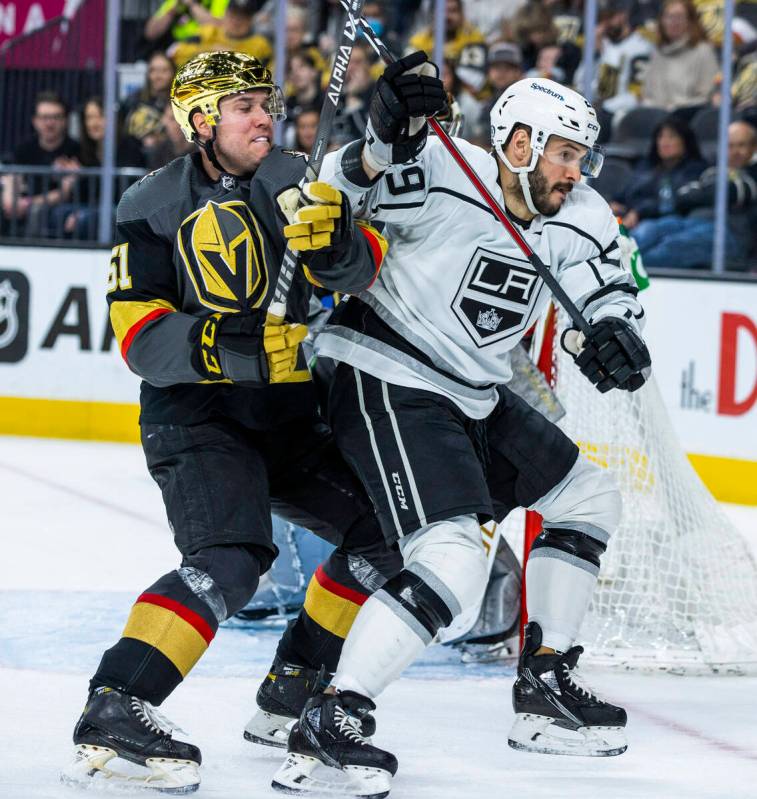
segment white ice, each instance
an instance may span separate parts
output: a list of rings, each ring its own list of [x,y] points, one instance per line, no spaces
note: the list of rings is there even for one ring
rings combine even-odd
[[[76,797],[78,791],[58,784],[58,771],[71,754],[71,732],[86,695],[88,677],[96,667],[101,651],[116,640],[135,595],[177,564],[158,490],[148,476],[138,446],[0,438],[2,566],[0,581],[0,797],[11,799]],[[687,798],[740,799],[757,796],[757,678],[592,674],[590,681],[606,696],[628,708],[629,751],[613,759],[564,758],[520,753],[508,748],[506,738],[512,717],[510,690],[513,672],[500,666],[464,667],[449,649],[435,647],[380,699],[376,742],[399,755],[400,769],[391,794],[394,799],[527,799],[534,797],[562,799]],[[254,706],[254,693],[270,662],[281,626],[257,633],[224,627],[195,671],[161,708],[204,751],[203,782],[197,798],[250,799],[278,796],[268,785],[281,759],[280,752],[245,743],[240,733]],[[757,546],[757,509],[727,507],[730,517]]]

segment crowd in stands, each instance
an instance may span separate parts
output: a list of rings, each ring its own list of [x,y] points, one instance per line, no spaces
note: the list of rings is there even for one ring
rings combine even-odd
[[[722,96],[723,0],[599,0],[592,90],[608,155],[604,173],[595,184],[636,239],[648,267],[710,268],[714,233],[715,169],[718,105],[730,101],[733,121],[729,130],[729,213],[726,249],[729,269],[757,271],[757,43],[757,0],[738,1],[733,29],[733,81],[730,99]],[[582,65],[583,33],[582,0],[446,0],[443,81],[457,101],[459,135],[484,146],[488,145],[490,108],[502,91],[522,77],[541,76],[581,89],[585,86]],[[200,51],[231,48],[252,55],[274,69],[275,0],[166,0],[154,3],[142,31],[140,54],[145,64],[145,85],[122,99],[118,116],[117,166],[152,170],[191,150],[170,113],[169,90],[176,69]],[[52,175],[3,174],[1,235],[8,235],[9,225],[27,237],[94,239],[97,227],[99,184],[91,175],[77,176],[79,168],[100,166],[105,122],[100,98],[82,97],[73,113],[59,97],[45,91],[37,97],[28,140],[17,143],[10,163],[51,167]],[[284,84],[288,116],[283,133],[285,145],[307,152],[312,149],[341,16],[339,0],[289,0],[286,21]],[[367,0],[362,14],[397,54],[419,49],[434,53],[433,4],[427,0]],[[335,147],[364,134],[369,98],[382,66],[364,38],[353,50],[331,144]]]

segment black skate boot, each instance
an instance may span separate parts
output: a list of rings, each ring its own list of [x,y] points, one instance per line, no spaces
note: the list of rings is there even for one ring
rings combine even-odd
[[[108,687],[99,687],[91,693],[83,712],[74,729],[73,740],[76,746],[74,762],[61,774],[62,781],[80,784],[106,780],[126,784],[130,787],[156,790],[168,793],[188,793],[198,790],[200,779],[201,752],[196,746],[172,738],[173,726],[147,702]],[[117,771],[108,767],[108,762],[115,756],[150,770],[128,768]]]
[[[625,710],[601,700],[581,681],[576,669],[577,661],[584,648],[576,646],[561,654],[534,654],[541,645],[542,633],[538,624],[532,621],[526,628],[523,647],[518,666],[518,675],[513,687],[513,704],[516,715],[508,740],[509,745],[516,749],[539,753],[593,756],[610,756],[622,754],[628,748],[624,729],[627,719]]]
[[[289,734],[294,723],[299,717],[308,699],[316,694],[320,693],[328,686],[331,676],[323,667],[319,671],[282,660],[277,655],[266,677],[259,687],[256,698],[257,710],[246,726],[244,732],[244,738],[254,743],[286,749]],[[371,715],[363,721],[363,734],[369,738],[375,732],[375,721]]]
[[[371,700],[351,691],[323,694],[309,699],[299,720],[294,726],[289,737],[287,759],[273,778],[272,788],[288,793],[306,793],[313,792],[370,799],[382,799],[389,794],[392,778],[399,767],[395,756],[370,744],[362,733],[362,722],[376,706]]]

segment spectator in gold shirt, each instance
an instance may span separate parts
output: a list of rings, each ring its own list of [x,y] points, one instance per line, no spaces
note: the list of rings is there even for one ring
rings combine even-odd
[[[256,58],[266,66],[270,62],[272,55],[272,48],[268,39],[254,32],[253,18],[259,7],[259,3],[254,0],[230,0],[222,19],[216,23],[200,26],[197,35],[174,46],[169,52],[178,68],[199,53],[216,50],[231,50],[244,53]]]
[[[481,31],[465,19],[462,0],[447,0],[445,15],[445,34],[444,57],[457,62],[464,47],[474,43],[485,43],[485,39]],[[408,51],[423,50],[431,57],[433,56],[434,44],[433,29],[428,27],[412,36],[409,42]]]

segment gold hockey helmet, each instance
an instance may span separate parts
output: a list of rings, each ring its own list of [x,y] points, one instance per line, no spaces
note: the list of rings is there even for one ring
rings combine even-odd
[[[242,53],[231,51],[215,51],[198,54],[179,69],[173,81],[170,94],[174,115],[188,141],[194,141],[195,131],[190,120],[195,112],[201,112],[209,125],[215,126],[220,118],[219,104],[223,97],[256,89],[268,89],[269,93],[266,110],[275,122],[286,118],[285,102],[280,88],[274,84],[270,71],[255,58]]]

